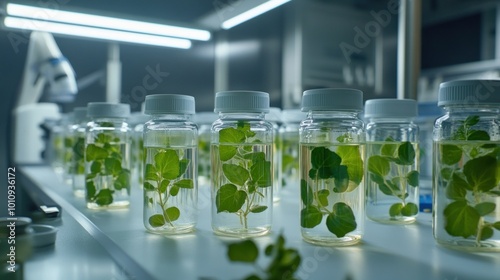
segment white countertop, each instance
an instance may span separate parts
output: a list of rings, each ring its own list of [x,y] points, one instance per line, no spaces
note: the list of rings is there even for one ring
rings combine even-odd
[[[439,279],[446,280],[483,279],[500,279],[500,253],[466,253],[445,248],[436,244],[432,235],[431,214],[420,213],[417,223],[403,226],[378,224],[367,219],[365,226],[365,235],[361,244],[349,247],[323,247],[312,245],[303,241],[300,234],[299,219],[299,200],[298,189],[292,186],[282,190],[280,202],[274,205],[274,220],[271,234],[255,239],[261,249],[270,244],[282,230],[286,239],[286,246],[298,249],[302,257],[302,263],[296,275],[299,279],[389,279]],[[210,195],[208,186],[200,186],[199,195],[199,220],[196,232],[180,236],[163,236],[147,233],[143,225],[142,211],[143,205],[142,190],[137,186],[133,186],[131,192],[131,204],[129,209],[105,211],[86,209],[84,198],[74,197],[71,188],[60,181],[49,167],[21,167],[22,172],[32,180],[57,203],[61,205],[64,213],[70,215],[107,251],[119,266],[123,267],[131,277],[149,277],[153,279],[241,279],[252,272],[252,265],[230,263],[227,258],[227,243],[238,239],[222,238],[213,234],[210,224]],[[71,230],[64,229],[75,225],[63,223],[57,239],[71,238]],[[80,256],[73,255],[81,259],[81,269],[93,269],[92,261]],[[32,270],[37,264],[26,265],[27,275],[32,275]],[[89,254],[88,250],[83,242],[81,254]],[[262,266],[268,263],[261,254]],[[94,277],[83,277],[77,279],[97,279]],[[55,254],[59,248],[56,243]]]

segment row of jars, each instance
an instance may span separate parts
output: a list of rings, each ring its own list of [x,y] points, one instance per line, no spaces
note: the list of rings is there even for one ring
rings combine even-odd
[[[390,99],[368,100],[363,108],[362,92],[354,89],[317,89],[304,91],[301,110],[307,114],[299,124],[298,173],[296,184],[300,195],[300,223],[303,240],[320,245],[348,245],[358,243],[364,234],[364,217],[383,223],[405,224],[413,222],[418,214],[419,154],[418,127],[413,121],[417,114],[416,101]],[[434,200],[433,229],[436,240],[445,245],[476,250],[498,250],[500,246],[500,210],[496,207],[500,193],[500,144],[499,125],[500,95],[497,89],[498,81],[473,81],[444,82],[440,88],[438,105],[446,109],[446,114],[435,121],[433,151],[424,151],[433,155],[433,182]],[[219,115],[210,130],[210,163],[212,228],[216,234],[243,237],[264,235],[271,230],[274,188],[277,184],[277,160],[285,167],[284,155],[293,155],[285,149],[285,141],[276,141],[276,127],[264,117],[269,110],[269,95],[262,92],[240,91],[216,93],[215,110]],[[192,231],[196,226],[198,174],[198,128],[190,119],[194,112],[194,97],[181,95],[152,95],[146,97],[145,113],[152,117],[143,127],[143,156],[144,224],[148,232],[174,234]],[[128,133],[129,129],[124,121],[128,112],[127,104],[89,103],[87,115],[93,120],[84,126],[84,191],[88,208],[111,208],[127,206],[130,187],[130,159]],[[359,116],[363,109],[367,125]],[[276,154],[280,149],[283,154],[277,159]]]

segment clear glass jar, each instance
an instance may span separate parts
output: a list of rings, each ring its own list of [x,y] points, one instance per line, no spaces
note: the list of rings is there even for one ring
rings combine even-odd
[[[73,158],[73,150],[74,140],[73,129],[75,126],[74,111],[69,113],[65,114],[61,120],[61,131],[63,139],[62,155],[63,177],[63,181],[67,184],[71,186],[73,177],[73,168],[72,164]]]
[[[85,158],[84,160],[85,152],[85,132],[88,120],[86,107],[78,107],[74,109],[74,123],[70,129],[71,141],[71,145],[70,149],[72,150],[71,162],[69,171],[72,177],[71,181],[73,192],[77,197],[85,197]]]
[[[281,122],[281,109],[276,107],[270,107],[269,113],[265,115],[266,120],[272,124],[273,128],[273,161],[274,163],[272,167],[273,171],[273,202],[279,202],[281,198],[280,194],[282,187],[281,162],[281,148],[279,145],[280,142],[279,137],[279,130]]]
[[[85,179],[87,208],[95,209],[124,208],[129,207],[130,199],[130,161],[129,157],[130,141],[130,129],[126,121],[130,113],[130,106],[127,104],[116,104],[101,102],[92,102],[88,104],[88,116],[91,121],[87,124],[85,144]]]
[[[201,187],[207,186],[207,189],[210,185],[211,175],[210,143],[211,135],[211,127],[214,121],[218,120],[218,114],[211,112],[200,112],[195,114],[194,120],[198,127],[198,182]]]
[[[264,119],[265,113],[269,112],[269,94],[262,92],[246,91],[217,92],[215,99],[215,112],[219,113],[220,118],[212,125],[211,143],[212,177],[211,193],[212,199],[212,227],[215,233],[221,235],[240,237],[249,237],[267,234],[271,230],[273,205],[273,129],[272,124]]]
[[[308,112],[307,117],[300,125],[299,137],[300,159],[299,165],[300,175],[301,208],[300,216],[301,232],[304,240],[311,243],[323,245],[342,246],[355,244],[360,241],[364,232],[365,200],[364,175],[365,137],[364,122],[357,116],[363,110],[362,92],[354,89],[327,89],[308,90],[304,92],[302,100],[302,111]]]
[[[282,184],[283,188],[291,187],[298,190],[300,180],[299,177],[299,134],[300,122],[305,119],[307,115],[299,109],[286,109],[282,111],[283,123],[280,128],[279,132],[280,138],[279,136],[281,151],[281,156]]]
[[[440,244],[457,249],[473,251],[500,251],[500,98],[500,80],[464,80],[444,83],[440,84],[438,105],[446,110],[446,114],[436,120],[433,133],[434,148],[433,173],[434,206],[433,217],[433,231],[436,241]]]
[[[402,224],[408,224],[415,221],[419,211],[419,145],[419,128],[412,120],[417,117],[417,104],[415,100],[405,99],[375,99],[366,101],[365,108],[365,119],[370,120],[366,126],[367,175],[366,180],[367,195],[366,214],[371,220],[383,223]]]
[[[146,95],[145,104],[145,114],[150,115],[152,119],[145,123],[143,135],[145,155],[144,166],[144,213],[143,220],[145,228],[150,232],[161,234],[179,234],[194,231],[197,220],[198,184],[197,179],[197,142],[198,133],[197,126],[190,120],[195,111],[195,101],[193,96],[166,94]]]

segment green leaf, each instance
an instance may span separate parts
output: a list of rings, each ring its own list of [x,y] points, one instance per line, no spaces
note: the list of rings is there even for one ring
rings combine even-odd
[[[164,225],[165,225],[165,220],[163,216],[164,215],[159,214],[155,214],[155,215],[150,216],[148,220],[149,224],[153,227],[160,227]]]
[[[73,152],[75,155],[77,159],[82,159],[84,158],[85,144],[85,139],[82,137],[78,137],[76,142],[74,146],[73,147]]]
[[[125,189],[129,190],[130,188],[130,171],[126,169],[122,169],[118,174],[118,175],[115,179],[114,184],[114,188],[117,190]]]
[[[165,217],[166,221],[171,222],[173,222],[177,220],[180,216],[180,211],[177,207],[173,206],[175,207],[170,207],[165,210]]]
[[[477,124],[479,122],[480,118],[479,116],[474,116],[474,115],[472,116],[468,116],[463,122],[464,126],[468,128],[473,126]]]
[[[163,194],[164,193],[165,193],[167,189],[170,184],[170,180],[162,180],[158,188],[159,193]]]
[[[229,127],[230,128],[225,128],[220,130],[219,133],[219,143],[236,144],[242,143],[244,142],[246,137],[245,134],[244,129],[237,129]],[[249,129],[249,123],[248,125],[248,131]]]
[[[483,192],[486,192],[496,187],[496,182],[497,162],[495,158],[488,156],[484,156],[469,160],[464,166],[463,172],[466,177],[468,182],[472,187],[475,190]]]
[[[334,171],[333,176],[335,179],[335,183],[334,192],[339,193],[345,192],[348,190],[349,184],[349,176],[347,167],[343,165],[338,166]]]
[[[268,187],[272,185],[271,165],[270,161],[256,161],[250,168],[250,172],[252,180],[255,183],[260,187]]]
[[[470,130],[467,136],[467,140],[470,141],[489,141],[490,139],[488,132],[480,130]]]
[[[105,174],[110,175],[117,176],[121,171],[122,170],[121,163],[120,161],[114,158],[106,158],[104,161],[104,168]]]
[[[247,195],[245,191],[239,190],[235,185],[231,184],[226,184],[222,186],[217,190],[216,201],[217,213],[221,212],[226,211],[230,213],[234,213],[241,209],[245,202]]]
[[[96,192],[96,188],[94,182],[90,180],[86,181],[86,199],[90,201],[94,200],[94,197]]]
[[[259,251],[257,245],[251,240],[245,240],[240,242],[230,244],[228,247],[228,257],[230,261],[249,263],[253,263],[258,259]]]
[[[95,161],[93,162],[92,163],[90,169],[92,174],[93,173],[99,174],[101,171],[101,166],[102,166],[100,161]]]
[[[253,137],[257,134],[255,132],[251,131],[251,127],[249,122],[243,121],[238,121],[237,125],[237,129],[245,134],[246,137],[249,138]]]
[[[400,215],[401,213],[402,207],[403,209],[403,204],[401,203],[396,203],[392,205],[391,206],[389,210],[389,214],[391,217],[395,217]]]
[[[178,193],[180,189],[180,188],[174,185],[170,188],[169,194],[170,192],[170,195],[175,197],[175,195],[176,197]]]
[[[381,154],[382,156],[391,157],[391,158],[395,157],[395,153],[398,147],[398,143],[386,143],[382,145],[381,150]],[[390,136],[389,138],[384,141],[390,142],[394,142],[394,141]]]
[[[409,185],[414,187],[418,187],[419,183],[419,172],[415,170],[411,171],[410,171],[406,176],[407,181]]]
[[[159,181],[158,172],[155,166],[151,164],[146,164],[144,173],[144,180]]]
[[[143,185],[144,190],[149,191],[154,191],[156,189],[152,184],[148,182],[144,182]]]
[[[232,164],[223,164],[222,167],[223,172],[225,176],[230,182],[239,186],[243,186],[250,176],[249,171],[244,168],[238,165]]]
[[[182,176],[186,171],[189,165],[189,162],[191,162],[187,159],[181,159],[179,162],[179,173],[178,177]]]
[[[263,206],[255,205],[251,207],[250,212],[255,213],[260,213],[264,211],[269,207],[265,206]]]
[[[329,190],[325,189],[324,189],[317,191],[316,194],[318,201],[318,202],[321,207],[325,207],[328,206],[329,202],[328,201],[328,197],[330,193]]]
[[[383,157],[378,155],[373,155],[375,156],[371,156],[368,160],[368,171],[381,177],[383,177],[387,175],[390,171],[390,163],[387,159]]]
[[[108,154],[108,152],[103,148],[99,147],[94,144],[90,144],[88,145],[87,145],[85,157],[86,161],[88,162],[107,158]]]
[[[478,204],[473,208],[475,208],[480,216],[484,216],[489,214],[493,212],[495,210],[496,206],[496,204],[491,202],[483,202]]]
[[[311,205],[307,206],[301,210],[301,227],[306,228],[313,228],[320,224],[322,220],[323,215],[319,209],[315,206],[314,205]]]
[[[251,160],[253,162],[261,161],[265,161],[265,153],[263,152],[252,152],[254,153],[249,153],[244,155],[243,158],[246,159]]]
[[[454,169],[447,167],[443,167],[445,168],[442,168],[440,172],[441,176],[444,180],[450,180],[451,177],[454,171]]]
[[[500,230],[500,222],[496,222],[492,224],[494,225],[493,226],[496,230]]]
[[[158,171],[162,174],[163,178],[172,180],[177,178],[180,174],[179,162],[179,158],[175,150],[168,149],[164,151],[161,151],[155,155],[154,160],[155,158],[155,166]]]
[[[99,143],[104,144],[108,143],[113,142],[113,136],[110,134],[103,133],[99,133],[95,139],[95,142]]]
[[[461,160],[462,156],[462,150],[457,146],[449,144],[443,144],[441,147],[441,160],[444,164],[449,165],[453,165],[457,163]]]
[[[330,167],[339,166],[341,162],[341,158],[334,152],[325,147],[316,147],[312,150],[311,155],[311,163],[313,168],[315,169],[319,169],[323,167]]]
[[[354,182],[357,186],[360,184],[363,178],[364,172],[363,163],[359,149],[359,146],[339,146],[337,150],[337,154],[341,157],[341,164],[347,167],[348,176],[349,180]]]
[[[480,240],[486,240],[492,237],[493,237],[494,233],[493,229],[490,227],[483,227],[481,232],[480,237],[479,235]]]
[[[457,183],[452,180],[452,181],[449,182],[446,188],[446,197],[453,200],[465,200],[465,197],[467,193],[466,187],[465,189],[460,183]]]
[[[194,187],[194,183],[192,179],[183,179],[174,183],[174,185],[180,188],[191,189],[195,188]]]
[[[385,180],[382,176],[372,173],[370,175],[370,179],[374,182],[378,184],[385,184]]]
[[[398,164],[403,165],[413,165],[415,162],[415,156],[416,156],[414,148],[411,142],[403,142],[398,148]]]
[[[477,232],[477,227],[480,217],[480,216],[476,209],[468,205],[466,201],[456,201],[447,205],[444,210],[445,222],[445,231],[452,236],[460,236],[464,238],[467,238],[471,236],[475,236]]]
[[[409,202],[401,209],[401,214],[404,216],[408,217],[417,215],[419,210],[418,211],[418,207],[416,204]]]
[[[222,144],[218,146],[219,153],[219,157],[221,161],[227,161],[234,157],[235,154],[236,156],[237,151],[237,147],[233,145],[222,145]]]
[[[351,208],[346,204],[342,202],[339,202],[334,205],[331,213],[327,216],[326,223],[328,230],[340,238],[345,236],[347,233],[351,232],[357,228],[357,223],[356,223],[354,214]]]
[[[384,182],[385,183],[379,184],[378,183],[379,190],[386,195],[392,196],[393,195],[394,195],[393,191],[388,184]]]
[[[113,201],[112,191],[109,189],[101,189],[97,194],[95,197],[95,201],[98,205],[102,206],[111,204]]]
[[[313,200],[313,195],[312,191],[307,185],[307,181],[303,179],[302,178],[300,183],[301,193],[301,197],[302,203],[306,206],[308,206],[312,204]]]

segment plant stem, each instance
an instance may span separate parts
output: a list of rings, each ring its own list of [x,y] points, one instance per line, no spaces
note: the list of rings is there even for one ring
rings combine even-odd
[[[326,206],[323,206],[320,200],[319,199],[318,193],[319,191],[319,179],[317,173],[316,175],[315,182],[314,184],[316,188],[316,191],[314,187],[313,188],[313,194],[314,198],[318,204],[318,205],[320,208],[320,210],[323,210],[329,214],[333,213],[332,212],[328,210]]]
[[[481,245],[481,239],[482,233],[484,226],[484,219],[482,216],[479,220],[478,225],[476,237],[476,247],[480,247]]]
[[[406,203],[405,198],[406,200],[407,186],[407,182],[403,176],[402,171],[402,167],[398,165],[397,167],[398,175],[401,187],[401,193],[400,193],[403,206],[405,206]]]
[[[166,212],[165,205],[167,203],[168,197],[169,196],[165,197],[165,201],[163,202],[162,198],[162,194],[160,191],[161,180],[159,180],[157,183],[157,190],[159,197],[159,203],[162,210],[162,214],[164,218],[164,219],[171,227],[175,227],[168,217],[165,216]],[[161,179],[161,177],[159,178]],[[167,189],[168,191],[168,188]]]

